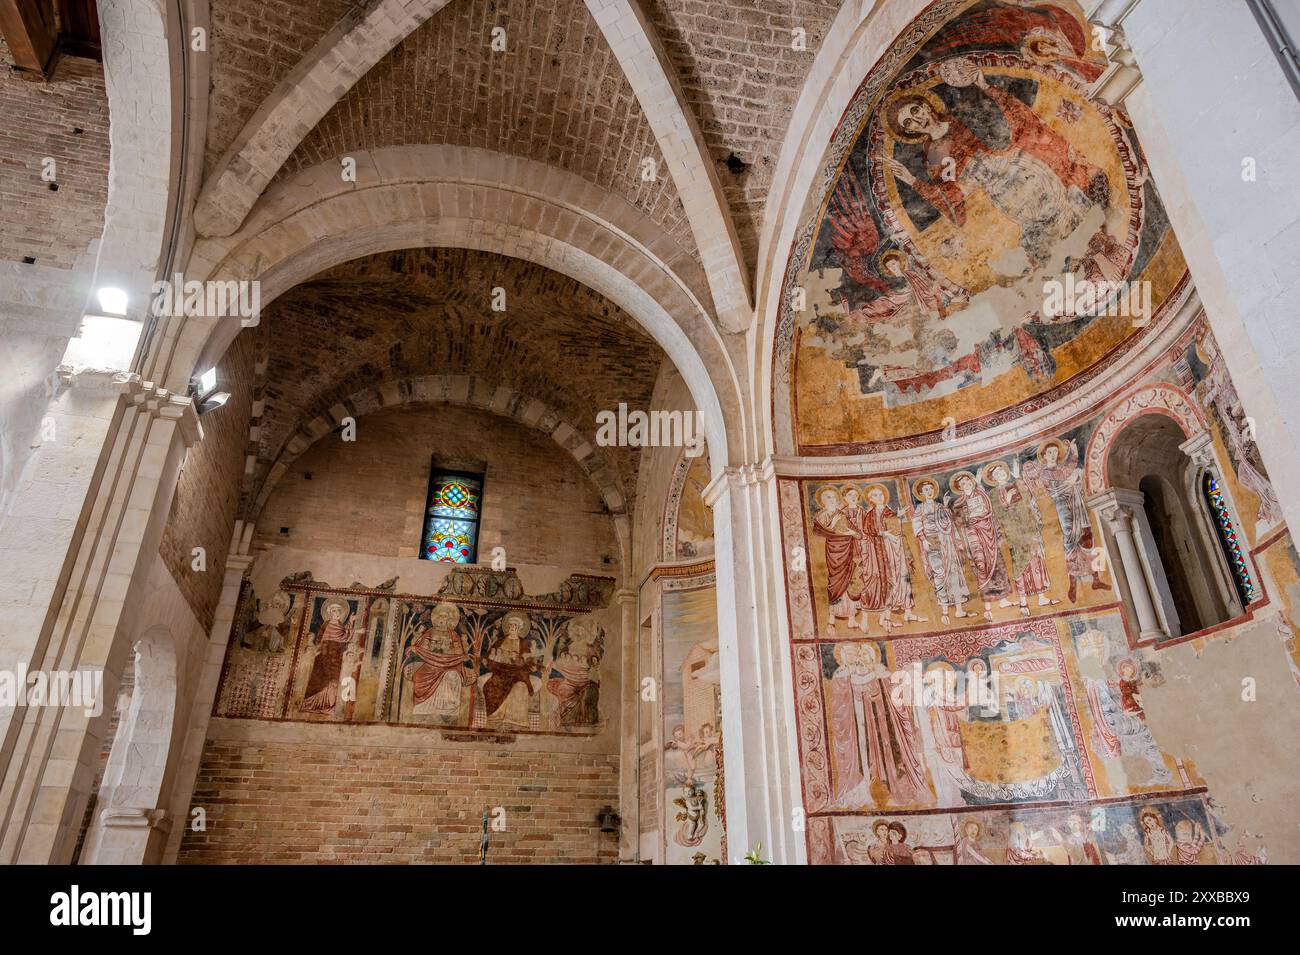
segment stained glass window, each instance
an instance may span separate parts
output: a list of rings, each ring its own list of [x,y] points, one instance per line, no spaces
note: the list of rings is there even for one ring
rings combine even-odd
[[[1232,573],[1235,585],[1244,607],[1256,600],[1257,594],[1246,563],[1237,531],[1228,510],[1221,486],[1213,474],[1206,472],[1203,481],[1204,492],[1211,511],[1222,548]]]
[[[481,474],[436,470],[431,473],[420,555],[422,559],[454,563],[476,563],[477,540],[482,498],[483,478]]]

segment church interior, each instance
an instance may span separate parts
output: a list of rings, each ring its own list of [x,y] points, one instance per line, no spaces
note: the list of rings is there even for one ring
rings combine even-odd
[[[1300,361],[1300,7],[1281,0],[0,0],[0,862],[47,864],[1255,865],[1300,862],[1300,502],[1300,415],[1292,372]]]

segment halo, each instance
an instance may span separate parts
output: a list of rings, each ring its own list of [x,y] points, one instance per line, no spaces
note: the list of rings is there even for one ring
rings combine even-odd
[[[526,636],[531,628],[531,620],[528,615],[520,611],[511,611],[504,616],[501,620],[501,628],[503,635],[506,631],[508,623],[512,620],[518,620],[523,628],[523,632],[521,638]]]
[[[869,499],[872,492],[878,489],[884,494],[887,503],[890,497],[888,488],[883,483],[874,483],[865,487],[861,492],[864,499]]]
[[[937,481],[931,477],[923,477],[918,479],[913,483],[911,488],[914,498],[918,500],[923,500],[921,493],[921,488],[926,485],[932,486],[935,490],[935,496],[937,500],[941,495],[941,489]]]
[[[950,477],[949,482],[949,487],[952,492],[960,495],[962,492],[958,489],[957,484],[958,480],[964,477],[968,478],[978,487],[979,480],[974,473],[968,470],[963,470],[957,472]]]
[[[992,471],[999,466],[1006,470],[1009,477],[1012,473],[1009,465],[1004,460],[996,460],[987,464],[981,469],[980,474],[981,479],[988,487],[994,487],[998,485],[992,478]]]
[[[337,606],[341,608],[344,614],[345,621],[351,615],[352,609],[346,600],[338,597],[331,597],[322,603],[320,610],[322,620],[327,619],[329,609],[333,606]]]
[[[884,110],[885,124],[891,135],[898,140],[914,144],[923,141],[926,137],[924,133],[910,133],[897,126],[897,113],[906,100],[921,100],[928,104],[937,117],[947,116],[948,109],[941,99],[928,87],[912,87],[894,93],[886,102]]]
[[[884,274],[886,262],[896,260],[900,261],[902,268],[906,268],[910,260],[907,254],[901,250],[896,248],[890,248],[883,251],[878,258],[878,266],[880,271]]]
[[[460,610],[456,605],[449,602],[443,601],[435,605],[432,609],[430,616],[431,620],[435,620],[450,615],[453,619],[453,625],[459,622]]]
[[[1022,39],[1020,49],[1027,58],[1038,63],[1054,63],[1057,59],[1056,55],[1041,50],[1041,44],[1045,41],[1059,44],[1059,33],[1055,35],[1050,31],[1040,25],[1028,31]]]
[[[837,497],[841,497],[840,489],[830,485],[823,485],[814,495],[815,499],[819,505],[825,507],[824,500],[825,495],[829,492],[835,493]]]
[[[1065,442],[1058,438],[1051,438],[1040,443],[1035,452],[1035,457],[1041,461],[1044,451],[1049,447],[1055,446],[1057,448],[1059,460],[1064,461],[1067,455],[1067,448]]]

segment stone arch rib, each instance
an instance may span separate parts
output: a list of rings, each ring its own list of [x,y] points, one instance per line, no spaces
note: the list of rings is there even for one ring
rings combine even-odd
[[[301,141],[339,100],[382,58],[450,0],[371,0],[346,15],[330,29],[266,98],[218,162],[204,186],[195,207],[194,220],[198,233],[208,236],[228,236],[237,231],[274,176]]]

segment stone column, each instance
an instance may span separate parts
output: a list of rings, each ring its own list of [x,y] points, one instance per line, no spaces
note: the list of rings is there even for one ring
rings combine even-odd
[[[104,672],[102,698],[113,699],[121,667],[128,661],[128,628],[143,599],[145,558],[157,552],[184,451],[202,435],[192,402],[133,376],[114,376],[121,391],[78,518],[75,533],[39,625],[18,635],[30,649],[30,668],[46,671],[99,670]],[[102,705],[98,714],[74,707],[28,706],[17,708],[6,728],[0,771],[0,862],[65,863],[70,859],[111,714]]]
[[[775,863],[806,863],[806,848],[802,828],[794,825],[796,809],[802,809],[789,645],[785,622],[774,473],[770,459],[756,465],[726,468],[705,490],[705,502],[713,509],[718,607],[718,634],[721,674],[727,838],[731,862],[762,844],[761,856]]]
[[[238,601],[243,581],[255,558],[245,553],[229,553],[227,557],[221,593],[214,617],[201,669],[196,682],[188,714],[180,714],[187,722],[169,804],[171,817],[178,822],[169,829],[162,862],[169,865],[176,862],[185,831],[192,824],[191,803],[229,640],[238,610]],[[239,550],[244,545],[238,525],[233,536],[232,550]]]
[[[1168,635],[1161,626],[1152,598],[1150,588],[1134,536],[1134,518],[1129,506],[1113,503],[1102,514],[1112,532],[1118,548],[1130,597],[1137,615],[1141,639],[1166,639]]]
[[[1300,323],[1295,320],[1294,303],[1300,294],[1300,201],[1295,188],[1300,179],[1300,105],[1267,37],[1246,3],[1235,0],[1098,0],[1086,4],[1090,21],[1102,27],[1113,68],[1094,85],[1094,94],[1127,109],[1231,378],[1251,421],[1244,439],[1255,440],[1275,488],[1300,488],[1300,404],[1294,397],[1294,369],[1300,365]],[[1300,495],[1283,494],[1280,507],[1293,535],[1300,533]]]

